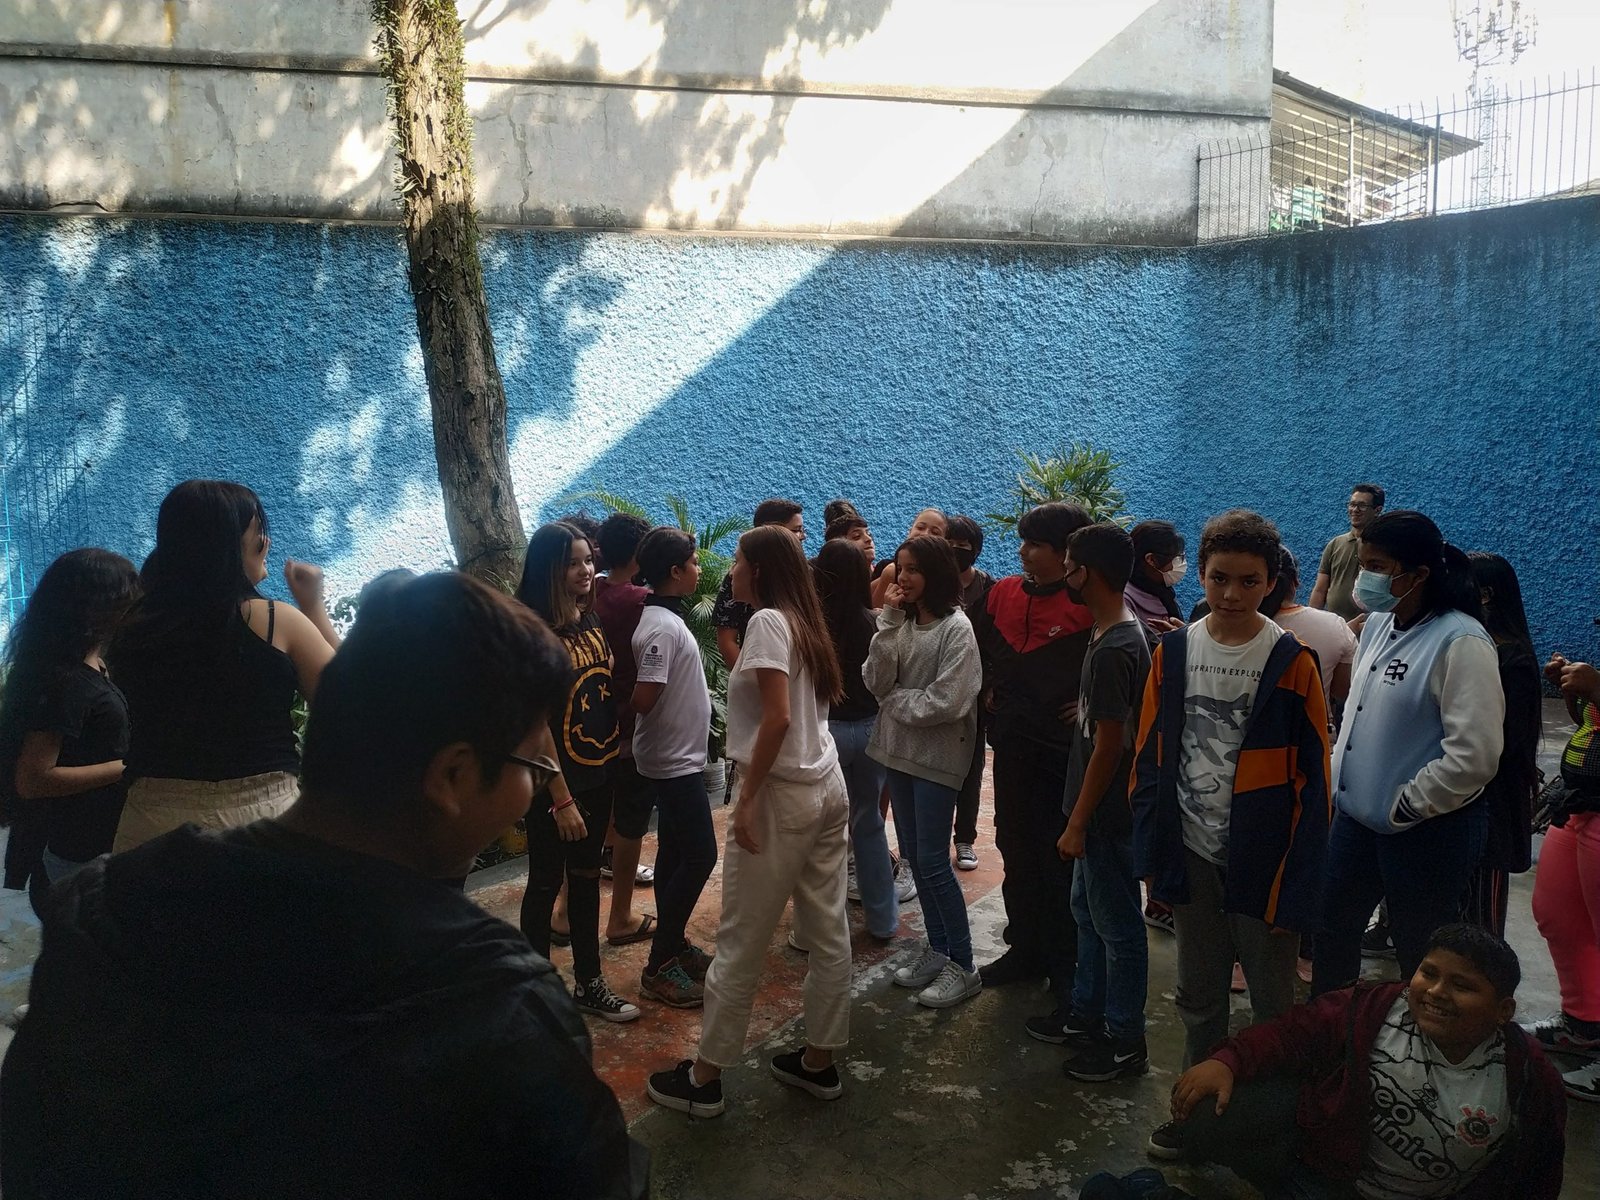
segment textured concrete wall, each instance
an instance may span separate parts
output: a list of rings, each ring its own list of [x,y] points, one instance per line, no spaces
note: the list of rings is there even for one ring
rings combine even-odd
[[[1343,527],[1348,484],[1361,477],[1385,483],[1395,504],[1430,511],[1456,545],[1501,550],[1519,567],[1541,648],[1593,653],[1600,516],[1594,502],[1600,336],[1591,287],[1600,269],[1600,199],[1583,199],[1421,222],[1180,252],[499,232],[488,240],[488,285],[509,396],[517,487],[530,523],[575,489],[597,486],[651,500],[677,489],[701,516],[748,511],[767,494],[794,494],[814,510],[835,494],[854,497],[889,544],[924,502],[981,515],[1002,505],[1017,447],[1040,449],[1076,436],[1115,452],[1133,515],[1170,517],[1194,539],[1206,515],[1240,503],[1273,515],[1303,559]],[[8,284],[0,331],[0,398],[21,397],[4,411],[6,479],[32,568],[82,538],[141,556],[151,545],[155,504],[172,483],[192,474],[239,477],[265,495],[279,553],[327,561],[340,592],[388,565],[431,566],[446,559],[424,392],[397,235],[389,229],[305,225],[9,218],[0,223],[0,275]],[[1005,571],[1010,548],[996,539],[985,564]]]
[[[506,224],[981,237],[1172,245],[1194,240],[1195,153],[1200,142],[1264,129],[1271,109],[1271,0],[1105,0],[1084,6],[989,0],[979,10],[964,0],[647,0],[622,6],[609,0],[462,0],[482,213]],[[0,10],[0,196],[0,206],[392,219],[392,157],[365,2],[105,4],[57,0]]]

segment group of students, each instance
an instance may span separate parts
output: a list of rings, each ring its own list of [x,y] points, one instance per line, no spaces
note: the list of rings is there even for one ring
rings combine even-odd
[[[119,904],[146,921],[136,940],[171,973],[203,976],[226,926],[269,934],[207,870],[261,875],[290,859],[316,878],[310,896],[264,912],[348,940],[353,930],[323,910],[332,845],[451,885],[421,905],[439,930],[473,924],[456,902],[472,854],[510,820],[526,816],[530,856],[521,931],[537,958],[517,971],[548,1000],[550,945],[571,944],[576,1009],[616,1022],[641,1015],[600,970],[600,876],[608,837],[615,880],[629,884],[652,809],[659,820],[655,916],[634,915],[630,888],[614,888],[608,941],[651,941],[640,998],[704,1011],[696,1056],[649,1077],[654,1101],[702,1117],[724,1111],[720,1074],[740,1059],[766,950],[792,900],[791,944],[807,953],[804,1045],[771,1060],[774,1076],[823,1100],[843,1094],[834,1056],[848,1041],[851,958],[847,895],[858,890],[871,937],[894,937],[902,898],[885,832],[886,804],[922,909],[928,944],[893,975],[923,1006],[952,1007],[987,987],[1048,978],[1055,1004],[1025,1031],[1068,1048],[1067,1075],[1100,1082],[1145,1070],[1146,924],[1170,912],[1186,1043],[1173,1117],[1149,1141],[1158,1157],[1195,1153],[1194,1106],[1253,1063],[1294,1061],[1297,1042],[1226,1042],[1232,973],[1241,970],[1256,1021],[1291,1030],[1299,957],[1309,949],[1318,1024],[1296,1035],[1326,1040],[1348,1012],[1378,1061],[1425,1062],[1426,1103],[1396,1100],[1384,1117],[1428,1151],[1395,1159],[1351,1151],[1322,1195],[1457,1194],[1526,1154],[1535,1115],[1559,1141],[1560,1086],[1538,1049],[1600,1053],[1600,828],[1595,827],[1600,681],[1590,666],[1555,658],[1546,670],[1581,724],[1563,759],[1568,805],[1547,841],[1534,904],[1561,979],[1563,1013],[1524,1032],[1510,1022],[1516,960],[1503,945],[1504,871],[1526,869],[1538,676],[1514,572],[1497,556],[1463,556],[1419,512],[1382,513],[1382,489],[1360,484],[1350,500],[1355,563],[1326,554],[1310,607],[1296,605],[1297,569],[1269,520],[1238,509],[1207,522],[1198,555],[1206,609],[1182,620],[1173,587],[1184,575],[1184,539],[1164,521],[1124,530],[1065,502],[1040,505],[1017,522],[1022,573],[993,580],[975,567],[983,536],[975,521],[924,509],[893,556],[876,564],[870,526],[848,501],[830,504],[824,546],[808,563],[801,504],[767,500],[739,542],[714,618],[727,667],[727,749],[735,766],[715,954],[689,941],[686,929],[719,856],[704,783],[712,700],[683,604],[700,583],[694,538],[626,516],[551,522],[533,533],[516,597],[525,619],[458,578],[389,573],[364,591],[350,646],[340,649],[314,567],[285,564],[297,608],[259,598],[270,539],[259,499],[238,484],[191,480],[168,494],[144,570],[102,550],[72,551],[47,570],[12,637],[0,735],[0,779],[11,819],[6,885],[52,884],[34,1002],[3,1075],[6,1106],[69,1082],[47,1048],[83,1013],[154,985],[137,963],[95,973]],[[976,805],[987,746],[992,747],[995,839],[1003,864],[1007,952],[978,967],[956,869],[976,867]],[[1382,898],[1405,985],[1372,999],[1356,981],[1367,922]],[[1360,633],[1319,608],[1351,573]],[[1461,1133],[1453,1071],[1466,1071],[1483,1135]],[[616,1140],[614,1106],[568,1080],[606,1139]],[[485,932],[466,964],[485,970],[514,952]],[[174,1018],[167,995],[101,1032]],[[1569,1095],[1600,1097],[1600,1067],[1567,1072]],[[469,665],[526,694],[470,691]],[[374,898],[404,889],[398,877],[357,871]],[[188,921],[206,934],[184,951],[158,941]],[[343,663],[347,710],[320,694]],[[301,762],[295,695],[312,705]],[[404,987],[378,938],[383,985]],[[1483,937],[1452,926],[1464,914],[1492,927]],[[212,911],[169,912],[201,892]],[[96,1135],[94,1121],[71,1114],[73,1135]],[[183,825],[233,832],[210,843]],[[271,1070],[254,1083],[293,1093]],[[1473,1019],[1472,988],[1494,1000]]]

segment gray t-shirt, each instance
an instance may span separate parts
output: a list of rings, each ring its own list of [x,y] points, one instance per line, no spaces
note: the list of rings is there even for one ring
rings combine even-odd
[[[1318,572],[1329,576],[1330,581],[1324,604],[1325,609],[1349,620],[1363,612],[1353,599],[1353,586],[1359,570],[1359,539],[1352,531],[1332,538],[1326,545],[1319,564]]]
[[[1128,800],[1136,736],[1146,682],[1150,673],[1151,653],[1140,621],[1130,620],[1113,625],[1097,638],[1091,638],[1082,666],[1078,713],[1073,732],[1062,810],[1070,817],[1080,795],[1089,760],[1094,749],[1099,721],[1123,721],[1122,751],[1116,771],[1089,820],[1087,831],[1101,836],[1120,838],[1132,835],[1131,811]]]

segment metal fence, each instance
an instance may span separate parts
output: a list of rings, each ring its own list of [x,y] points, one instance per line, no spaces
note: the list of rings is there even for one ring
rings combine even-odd
[[[1198,155],[1198,242],[1232,240],[1436,215],[1599,191],[1600,130],[1596,124],[1600,79],[1592,68],[1586,75],[1511,87],[1483,80],[1466,103],[1381,112],[1350,104],[1345,112],[1298,113],[1292,126],[1275,117],[1271,133],[1203,145]]]

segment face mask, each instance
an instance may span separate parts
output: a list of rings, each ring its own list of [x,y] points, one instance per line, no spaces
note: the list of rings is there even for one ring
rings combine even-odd
[[[1354,599],[1365,611],[1379,613],[1390,612],[1415,589],[1415,584],[1403,594],[1396,596],[1390,591],[1393,577],[1361,568],[1352,591]]]
[[[1069,584],[1065,584],[1065,590],[1066,594],[1071,602],[1084,607],[1086,604],[1084,596],[1081,590]]]
[[[964,572],[974,566],[976,558],[976,551],[970,547],[952,547],[954,557],[959,569]]]
[[[1177,557],[1173,561],[1169,569],[1161,573],[1161,577],[1166,585],[1170,587],[1176,586],[1185,576],[1187,572],[1187,563],[1183,557]]]

